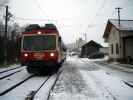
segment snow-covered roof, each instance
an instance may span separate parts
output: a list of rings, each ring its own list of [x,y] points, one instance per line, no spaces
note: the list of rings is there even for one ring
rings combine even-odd
[[[106,26],[104,33],[103,38],[107,38],[109,36],[110,32],[110,31],[112,27],[113,26],[118,29],[122,31],[133,31],[133,20],[120,20],[120,28],[119,25],[118,19],[109,19]]]
[[[90,40],[90,41],[83,45],[81,46],[83,47],[87,46],[91,46],[92,45],[96,47],[100,48],[104,47],[102,45],[92,40]]]
[[[119,27],[118,20],[116,19],[110,19],[109,21],[118,29],[122,30],[126,30],[130,31],[133,30],[133,20],[120,20],[120,29]]]

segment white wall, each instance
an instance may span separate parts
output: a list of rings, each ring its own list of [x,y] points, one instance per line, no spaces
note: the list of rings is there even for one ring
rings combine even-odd
[[[119,50],[119,54],[116,54],[116,44],[117,42],[119,47],[119,34],[118,30],[114,27],[112,27],[111,32],[108,39],[109,47],[109,57],[112,58],[120,58],[120,52]],[[113,55],[111,51],[111,46],[113,43]],[[120,50],[120,48],[118,49]]]

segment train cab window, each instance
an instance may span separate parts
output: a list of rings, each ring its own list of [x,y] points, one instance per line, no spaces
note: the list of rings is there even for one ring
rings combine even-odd
[[[35,51],[50,50],[54,50],[56,47],[56,36],[54,35],[36,35],[34,36],[24,36],[23,43],[23,49],[27,51]]]

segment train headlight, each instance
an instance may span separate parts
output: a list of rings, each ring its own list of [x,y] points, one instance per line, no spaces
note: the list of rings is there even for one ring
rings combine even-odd
[[[39,30],[37,33],[38,35],[42,34]]]
[[[56,55],[54,53],[50,53],[51,58],[52,57]]]
[[[28,54],[26,53],[25,52],[24,57],[28,57]]]

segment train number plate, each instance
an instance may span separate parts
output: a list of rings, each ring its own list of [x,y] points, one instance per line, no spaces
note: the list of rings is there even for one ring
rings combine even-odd
[[[44,58],[44,54],[42,53],[35,53],[34,56],[35,59],[42,60]]]

